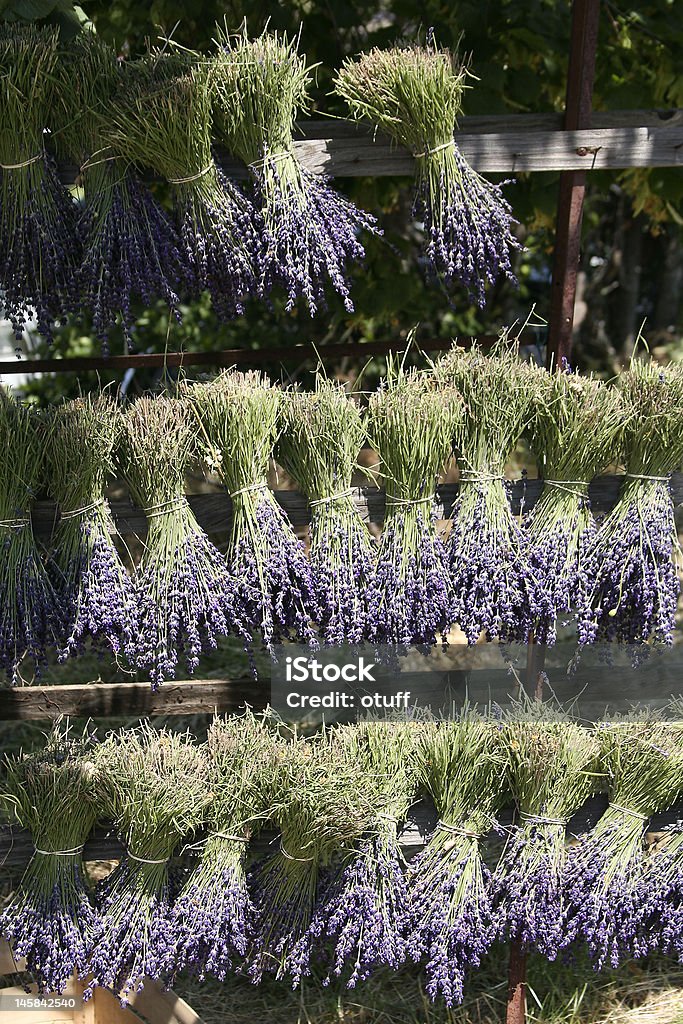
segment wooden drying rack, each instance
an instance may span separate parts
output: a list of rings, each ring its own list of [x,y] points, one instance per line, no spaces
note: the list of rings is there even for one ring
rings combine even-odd
[[[462,118],[456,135],[464,157],[481,173],[560,172],[547,359],[553,367],[570,357],[586,174],[592,170],[683,165],[683,110],[593,112],[591,108],[597,46],[600,0],[573,0],[565,113]],[[254,683],[250,680],[201,680],[164,685],[155,695],[145,683],[31,687],[0,691],[0,719],[52,718],[62,713],[103,717],[124,713],[184,715],[202,710],[233,710],[246,700],[254,704]],[[179,352],[102,357],[28,359],[0,362],[0,374],[128,370],[135,367],[208,365],[212,366],[259,365],[312,358],[365,357],[388,352],[393,346],[386,343],[352,343],[314,348],[311,344],[195,353]],[[306,122],[295,145],[302,163],[311,170],[340,177],[413,175],[414,163],[410,154],[381,136],[336,119]],[[513,942],[510,952],[507,1024],[524,1024],[526,1013],[526,949]],[[226,497],[198,495],[190,501],[207,528],[218,521],[225,527],[230,513]],[[531,642],[529,648],[525,685],[527,690],[541,699],[545,651]],[[304,498],[291,492],[278,492],[278,499],[296,524],[307,522],[308,512]],[[600,478],[592,487],[596,507],[613,504],[618,486],[617,478]],[[357,492],[358,502],[371,521],[381,521],[381,492]],[[141,514],[128,506],[113,506],[120,529],[144,530]],[[531,481],[512,485],[517,502],[523,488],[529,508],[541,484]],[[54,521],[54,510],[39,506],[34,516],[38,533]],[[450,347],[451,339],[425,341],[423,350],[436,351]],[[456,490],[444,487],[440,489],[445,514]],[[237,177],[246,176],[245,167],[225,161],[226,170]],[[683,500],[683,484],[680,476],[674,482],[676,502]],[[64,168],[65,180],[74,180],[74,169]]]

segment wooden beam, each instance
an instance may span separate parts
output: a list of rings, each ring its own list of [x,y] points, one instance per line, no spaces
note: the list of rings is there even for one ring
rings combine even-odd
[[[458,146],[469,161],[478,171],[506,173],[533,171],[680,165],[683,160],[680,147],[683,140],[683,110],[614,111],[595,114],[590,131],[576,131],[588,125],[565,123],[559,113],[462,117],[456,129]],[[333,118],[299,123],[294,147],[303,165],[311,171],[338,177],[413,176],[414,160],[409,152],[368,127]],[[246,166],[231,159],[229,154],[219,152],[220,163],[231,176],[242,179],[248,176]],[[62,181],[70,185],[76,178],[76,167],[62,166]]]
[[[189,503],[200,525],[209,534],[222,533],[230,528],[232,513],[232,502],[224,491],[189,495]],[[122,535],[146,536],[147,527],[146,515],[127,500],[111,500],[110,505],[117,532]],[[603,474],[592,481],[589,490],[591,505],[596,515],[610,511],[616,503],[624,476]],[[383,489],[367,486],[353,488],[352,493],[357,510],[364,522],[380,524],[384,521],[385,495]],[[509,480],[509,493],[513,512],[516,516],[531,510],[542,493],[543,480]],[[296,490],[275,490],[274,496],[294,526],[304,526],[310,522],[310,510],[306,497]],[[57,519],[57,511],[54,502],[36,502],[31,512],[34,534],[46,543],[52,535]],[[459,488],[457,482],[437,486],[435,508],[438,520],[450,519]],[[671,490],[675,507],[683,505],[683,473],[675,473],[672,478]]]
[[[224,350],[192,352],[181,351],[86,357],[60,357],[37,359],[19,359],[0,361],[0,375],[77,372],[103,370],[109,372],[148,368],[203,366],[221,367],[244,366],[260,366],[265,364],[298,363],[324,357],[328,366],[334,361],[350,357],[364,361],[371,355],[385,355],[393,351],[406,349],[407,339],[397,339],[392,341],[316,345],[312,343],[271,346],[257,349],[239,348]],[[451,349],[455,339],[428,339],[414,344],[414,352],[437,352]],[[480,335],[475,339],[471,337],[457,339],[458,344],[466,348],[475,340],[486,350],[498,340],[498,335]],[[521,341],[523,346],[527,340],[523,335]],[[529,337],[528,344],[537,344]]]

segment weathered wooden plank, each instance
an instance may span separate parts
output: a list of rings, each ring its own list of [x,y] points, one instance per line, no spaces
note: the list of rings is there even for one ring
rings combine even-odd
[[[0,688],[0,720],[36,720],[53,719],[62,715],[79,718],[142,717],[153,715],[187,715],[237,712],[247,703],[258,709],[264,708],[270,699],[270,686],[268,681],[257,682],[251,677],[231,679],[215,679],[168,682],[155,692],[148,683],[91,683],[84,685],[71,685],[67,684]]]
[[[207,533],[225,532],[230,527],[232,504],[226,493],[216,492],[189,496],[190,504],[200,524]],[[126,500],[110,502],[117,531],[123,535],[136,535],[142,537],[146,536],[146,519],[144,513]],[[379,524],[384,520],[384,491],[374,487],[357,487],[352,490],[356,506],[364,521]],[[590,487],[590,496],[594,513],[600,514],[610,510],[616,502],[623,477],[606,475],[595,478]],[[530,510],[538,499],[542,489],[542,481],[534,479],[526,481],[521,479],[510,481],[511,504],[515,515]],[[305,497],[296,490],[276,490],[275,497],[294,526],[303,526],[310,522],[310,510]],[[33,529],[41,540],[48,541],[56,522],[56,509],[52,502],[37,502],[32,512]],[[458,489],[458,484],[444,484],[437,488],[436,514],[441,520],[450,518]],[[683,505],[683,473],[676,473],[671,481],[675,506]]]
[[[610,168],[614,169],[635,166],[676,166],[682,164],[683,110],[648,110],[595,113],[590,130],[572,132],[562,131],[562,114],[497,115],[461,118],[455,132],[459,147],[472,166],[483,173]],[[367,126],[353,124],[340,119],[329,119],[299,123],[294,145],[302,164],[311,171],[340,177],[413,175],[415,161],[409,152]],[[221,164],[232,177],[246,178],[247,168],[225,153],[218,153]],[[76,167],[62,166],[61,179],[70,185],[77,177]]]

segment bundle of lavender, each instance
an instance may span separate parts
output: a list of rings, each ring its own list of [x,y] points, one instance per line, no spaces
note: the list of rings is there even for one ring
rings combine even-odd
[[[122,469],[135,503],[144,510],[147,519],[148,533],[135,581],[139,620],[138,634],[132,647],[131,657],[136,667],[149,672],[153,688],[175,675],[179,660],[183,658],[190,673],[196,671],[203,650],[216,648],[219,636],[228,635],[233,626],[235,583],[228,570],[224,557],[210,541],[197,522],[184,491],[185,474],[197,455],[196,429],[191,410],[179,399],[161,396],[154,398],[138,398],[124,415],[121,448]]]
[[[83,304],[92,313],[94,333],[106,353],[111,332],[119,321],[127,344],[133,342],[136,301],[147,307],[162,298],[180,322],[179,292],[187,275],[176,229],[171,219],[139,177],[130,161],[115,157],[107,144],[111,102],[117,90],[123,90],[134,76],[130,63],[119,62],[113,49],[93,32],[83,32],[61,49],[58,72],[60,108],[55,116],[63,121],[56,135],[60,151],[78,164],[85,196],[80,225],[84,248],[79,278]]]
[[[351,487],[352,475],[360,449],[365,439],[365,429],[357,406],[342,386],[319,375],[314,393],[290,392],[284,396],[282,411],[282,429],[277,448],[278,461],[298,483],[307,497],[311,511],[310,540],[310,556],[316,607],[315,617],[323,642],[328,644],[360,643],[370,631],[369,622],[372,613],[375,543],[354,504]]]
[[[427,259],[447,286],[460,281],[467,289],[471,299],[485,306],[485,287],[503,277],[516,284],[511,262],[513,250],[521,248],[512,233],[513,214],[500,188],[478,175],[461,155],[453,133],[461,110],[467,72],[452,53],[433,44],[383,50],[375,48],[355,59],[347,59],[336,77],[335,90],[347,102],[351,118],[368,121],[412,152],[416,161],[416,186],[413,215],[425,225]]]
[[[439,819],[436,829],[423,852],[411,862],[409,874],[410,924],[408,951],[415,961],[426,959],[427,992],[434,1000],[440,993],[449,1007],[462,1001],[465,976],[468,969],[478,966],[496,936],[498,923],[489,891],[490,873],[481,856],[480,841],[495,825],[495,816],[505,801],[507,786],[505,774],[506,753],[499,723],[489,721],[466,709],[458,719],[436,723],[426,730],[422,745],[423,783],[434,803]]]
[[[437,532],[434,506],[437,477],[444,471],[450,453],[451,439],[462,411],[459,395],[452,389],[430,390],[427,377],[413,372],[394,371],[391,367],[386,382],[369,400],[368,432],[371,443],[378,453],[386,491],[386,507],[384,527],[380,541],[376,571],[373,619],[369,625],[369,639],[375,642],[405,646],[434,643],[438,637],[444,638],[452,625],[454,600],[450,584],[443,540]]]
[[[645,859],[643,878],[643,892],[644,900],[641,913],[644,933],[648,936],[650,949],[659,951],[669,956],[674,956],[683,964],[683,821],[679,820],[664,830],[664,836],[650,846]]]
[[[3,24],[0,28],[0,288],[5,315],[10,321],[19,340],[28,322],[35,317],[39,333],[51,340],[54,323],[62,323],[68,314],[78,307],[77,273],[80,262],[76,204],[60,182],[55,165],[45,151],[45,136],[55,104],[56,69],[58,60],[58,36],[56,28]]]
[[[218,132],[230,150],[248,165],[254,179],[256,199],[261,208],[265,229],[262,259],[262,288],[267,291],[281,284],[287,295],[286,309],[292,309],[300,297],[305,300],[312,315],[325,306],[325,287],[329,282],[340,295],[348,312],[354,309],[350,296],[347,263],[364,259],[365,251],[358,237],[362,230],[376,231],[376,219],[334,191],[323,176],[310,173],[302,167],[293,149],[293,131],[296,114],[309,104],[308,90],[312,69],[306,66],[306,58],[297,53],[297,41],[275,33],[264,32],[256,41],[249,41],[246,32],[233,36],[218,27],[216,52],[212,70],[212,89]]]
[[[594,828],[570,849],[565,876],[565,889],[568,912],[568,939],[584,939],[597,970],[606,963],[616,967],[624,957],[646,955],[651,943],[643,922],[643,908],[646,904],[644,834],[649,817],[672,806],[683,788],[683,733],[678,725],[644,718],[605,724],[598,729],[602,769],[607,777],[609,806]]]
[[[123,859],[97,889],[98,927],[88,965],[90,990],[97,984],[115,991],[125,1006],[130,993],[142,989],[144,978],[159,979],[173,970],[177,935],[172,909],[168,864],[177,845],[201,825],[210,798],[205,751],[190,743],[190,737],[152,729],[148,724],[107,738],[96,750],[96,762],[100,770],[100,816],[112,822],[126,849]]]
[[[38,674],[45,660],[47,648],[58,644],[62,631],[61,613],[56,595],[45,568],[33,532],[30,513],[37,492],[44,483],[44,433],[42,421],[38,415],[16,402],[4,388],[0,388],[0,449],[6,454],[0,461],[0,651],[0,667],[13,685],[19,681],[22,662],[28,659]]]
[[[462,395],[467,414],[460,418],[452,435],[460,472],[459,491],[452,511],[452,525],[447,548],[450,582],[455,598],[454,618],[472,645],[482,635],[505,642],[526,642],[539,620],[548,623],[547,598],[540,583],[531,571],[521,531],[512,513],[504,475],[505,464],[531,417],[538,373],[519,359],[517,349],[504,337],[489,356],[476,346],[467,351],[456,347],[434,365],[434,374],[439,385],[456,387]],[[543,643],[547,637],[537,634],[537,639]]]
[[[268,469],[279,430],[278,418],[282,399],[281,392],[272,386],[267,378],[256,372],[224,371],[208,384],[197,384],[188,389],[189,399],[201,424],[206,446],[206,461],[220,476],[231,497],[233,514],[227,564],[236,587],[235,606],[236,628],[248,642],[258,633],[268,648],[285,637],[295,637],[308,643],[315,638],[311,621],[315,608],[311,567],[305,555],[303,543],[296,538],[290,524],[267,484]]]
[[[618,457],[623,427],[623,414],[619,393],[599,380],[564,371],[539,373],[536,382],[533,418],[531,424],[531,445],[544,481],[541,497],[522,521],[532,574],[544,589],[548,600],[548,619],[539,628],[549,642],[554,642],[558,617],[585,609],[591,578],[587,570],[588,552],[595,536],[596,524],[591,509],[588,491],[590,481]]]
[[[554,960],[567,941],[565,922],[567,910],[565,900],[566,828],[570,819],[598,787],[602,779],[599,769],[599,746],[596,734],[553,712],[541,703],[538,708],[515,712],[513,719],[506,724],[502,739],[508,754],[507,777],[519,814],[519,823],[513,830],[494,874],[492,887],[505,936],[539,951],[550,960]]]
[[[279,979],[289,974],[294,987],[309,973],[317,928],[312,927],[316,907],[322,904],[334,872],[334,860],[347,854],[371,823],[376,802],[376,779],[358,772],[358,765],[349,758],[347,748],[327,732],[308,740],[293,740],[281,765],[273,816],[280,830],[279,850],[256,866],[249,879],[258,921],[258,932],[248,959],[248,974],[254,982],[260,981],[265,971],[273,971]]]
[[[84,972],[95,925],[95,913],[91,905],[83,873],[82,849],[97,819],[96,789],[96,770],[92,758],[91,737],[85,732],[79,737],[72,736],[67,728],[57,723],[52,729],[43,748],[33,753],[4,757],[0,799],[17,825],[30,831],[35,849],[15,895],[0,915],[0,934],[10,943],[15,959],[24,958],[41,992],[63,992],[75,971]]]
[[[398,840],[398,830],[415,798],[422,766],[418,755],[422,730],[416,722],[386,721],[364,721],[355,726],[339,729],[337,738],[347,746],[350,760],[361,775],[376,778],[375,805],[369,831],[327,892],[314,918],[311,929],[314,936],[334,943],[329,973],[338,976],[347,974],[346,986],[350,988],[367,979],[382,964],[396,970],[405,962],[407,954],[406,927],[410,906],[405,870],[406,866]]]
[[[216,316],[227,321],[244,312],[246,300],[257,288],[257,269],[261,230],[251,204],[239,188],[215,165],[211,148],[211,101],[206,67],[192,65],[178,55],[168,56],[157,54],[137,62],[123,78],[122,85],[107,111],[106,142],[115,155],[142,168],[148,167],[166,179],[172,187],[183,268],[187,270],[193,293],[209,291]]]
[[[137,606],[133,582],[122,562],[113,540],[114,524],[105,496],[106,479],[115,469],[115,453],[121,437],[122,419],[116,403],[105,393],[70,401],[54,409],[49,420],[47,442],[49,491],[59,507],[60,517],[54,533],[50,568],[61,608],[64,630],[59,652],[60,660],[82,652],[89,641],[98,652],[110,651],[116,657],[129,653],[137,635]]]
[[[254,907],[247,887],[246,862],[249,841],[257,834],[267,817],[272,804],[286,746],[263,717],[257,718],[249,711],[238,717],[215,719],[209,729],[206,750],[208,761],[208,786],[213,797],[206,813],[207,838],[200,843],[200,859],[176,900],[173,916],[176,937],[175,972],[188,968],[202,980],[208,973],[222,981],[245,955],[254,936],[257,922]]]
[[[670,490],[670,476],[683,462],[683,367],[676,365],[661,367],[652,362],[634,359],[630,368],[618,378],[618,386],[625,413],[624,442],[625,477],[617,504],[601,526],[592,543],[586,560],[587,574],[591,581],[586,610],[579,620],[579,639],[582,644],[615,641],[636,645],[671,644],[680,587],[677,570],[679,547]]]

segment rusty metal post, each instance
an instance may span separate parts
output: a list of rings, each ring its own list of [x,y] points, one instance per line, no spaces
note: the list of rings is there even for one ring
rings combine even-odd
[[[560,365],[563,358],[569,359],[571,354],[573,325],[586,177],[586,171],[564,171],[560,176],[552,282],[547,361],[548,367]],[[598,32],[600,0],[574,0],[572,11],[572,30],[567,83],[564,130],[577,130],[590,127]]]

